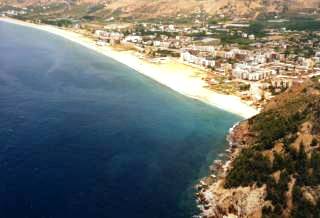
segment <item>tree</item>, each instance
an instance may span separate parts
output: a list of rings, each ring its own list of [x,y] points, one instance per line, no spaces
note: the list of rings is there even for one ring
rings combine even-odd
[[[251,22],[249,28],[248,27],[248,32],[249,34],[253,34],[257,36],[263,36],[265,35],[264,30],[264,26],[262,22],[254,21],[256,22]]]
[[[320,183],[320,152],[314,151],[313,150],[312,156],[311,154],[310,166],[313,170],[311,178],[311,184],[314,185],[319,185]]]
[[[225,187],[228,188],[251,185],[255,183],[259,186],[267,182],[270,172],[270,161],[259,152],[252,149],[244,149],[241,153],[236,159],[234,163],[234,167],[227,176],[226,179]]]
[[[307,155],[305,151],[303,143],[302,144],[301,142],[300,147],[298,154],[296,165],[297,172],[299,175],[297,179],[297,183],[301,185],[303,185],[307,183],[308,182],[307,167]]]
[[[314,147],[318,145],[318,140],[315,138],[313,138],[311,144],[312,147]]]
[[[281,157],[283,156],[277,153],[274,154],[273,169],[275,171],[280,170],[284,168],[285,166],[285,161],[283,157]]]

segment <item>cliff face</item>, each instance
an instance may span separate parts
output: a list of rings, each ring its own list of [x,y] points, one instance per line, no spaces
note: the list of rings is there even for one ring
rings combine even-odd
[[[238,125],[231,136],[233,151],[230,158],[216,181],[208,183],[201,187],[198,195],[203,207],[203,215],[207,217],[221,217],[225,216],[234,217],[319,217],[320,211],[320,105],[320,83],[318,78],[295,86],[270,102],[262,113]]]

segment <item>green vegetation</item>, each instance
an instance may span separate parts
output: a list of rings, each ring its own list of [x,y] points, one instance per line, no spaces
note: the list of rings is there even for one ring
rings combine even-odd
[[[285,170],[280,173],[280,177],[278,182],[277,182],[272,178],[267,184],[267,195],[266,199],[271,201],[274,207],[274,209],[269,209],[264,211],[264,217],[280,217],[282,213],[283,209],[285,209],[286,205],[286,201],[285,194],[288,190],[288,184],[290,180],[290,176],[286,170]]]
[[[217,31],[212,35],[215,39],[216,38],[220,39],[222,44],[226,45],[231,44],[238,44],[240,49],[249,49],[250,45],[253,41],[247,38],[244,38],[236,34],[232,35],[229,33],[221,31]]]
[[[288,191],[288,185],[290,181],[290,173],[296,180],[295,185],[293,189],[293,198],[294,208],[292,212],[292,217],[317,217],[320,213],[318,206],[320,205],[320,201],[319,199],[316,206],[311,204],[302,196],[301,188],[308,186],[313,187],[320,184],[320,151],[313,151],[310,160],[308,158],[303,145],[301,145],[298,153],[292,149],[286,156],[284,160],[281,155],[275,156],[275,160],[273,164],[273,170],[281,170],[280,178],[278,182],[273,179],[267,181],[267,196],[266,200],[270,200],[274,207],[274,209],[268,208],[269,207],[264,208],[264,217],[281,217],[283,210],[287,207],[286,203],[287,201],[285,193]],[[307,173],[311,171],[311,175]]]
[[[315,53],[314,49],[307,46],[303,47],[298,46],[295,46],[287,48],[284,52],[286,55],[292,54],[293,55],[297,55],[301,57],[304,57],[309,58],[313,57]]]
[[[250,88],[250,84],[245,84],[243,83],[239,85],[239,90],[242,91],[248,91]]]
[[[209,25],[214,25],[219,23],[217,19],[213,18],[209,18],[211,19],[207,19],[209,20],[207,21]]]
[[[312,148],[313,147],[318,145],[318,140],[315,138],[314,137],[311,143]]]
[[[299,31],[316,31],[320,30],[320,21],[312,18],[304,17],[297,17],[290,19],[290,20],[285,26],[287,29]]]
[[[291,133],[296,133],[298,126],[304,118],[304,113],[297,112],[292,115],[287,117],[277,111],[273,110],[268,112],[267,112],[257,116],[256,121],[253,125],[253,130],[259,133],[257,139],[259,143],[263,149],[268,149],[272,148],[275,141],[282,138],[287,135]]]
[[[67,19],[57,19],[53,20],[42,20],[42,23],[49,24],[49,25],[53,25],[61,27],[67,27],[73,24],[73,22],[71,20]]]
[[[275,98],[272,104],[268,105],[265,111],[247,121],[252,138],[248,139],[248,148],[242,150],[238,157],[234,160],[233,167],[228,173],[225,179],[225,188],[234,188],[242,186],[251,186],[255,184],[259,187],[266,184],[266,196],[265,200],[271,202],[271,205],[265,206],[262,211],[264,218],[269,218],[284,217],[284,210],[291,218],[315,218],[320,217],[320,199],[318,194],[320,190],[320,151],[319,144],[320,128],[319,124],[320,120],[320,97],[319,92],[315,91],[319,85],[317,78],[312,81],[296,89],[290,89]],[[310,143],[310,146],[302,141],[297,146],[296,139],[302,134],[310,134],[313,137]],[[302,124],[312,127],[309,133],[302,131]],[[292,205],[287,202],[292,199]]]
[[[240,46],[240,48],[244,49],[246,47],[241,47],[242,46],[249,46],[253,41],[246,38],[239,37],[238,35],[230,36],[232,35],[229,35],[225,34],[227,35],[222,34],[224,35],[220,37],[222,44],[238,44]]]
[[[251,21],[249,28],[248,27],[248,32],[249,34],[253,34],[258,37],[262,37],[265,36],[265,30],[264,32],[265,27],[263,23],[262,22],[254,21],[252,23]]]
[[[291,217],[296,218],[301,218],[312,217],[316,218],[319,217],[320,211],[320,201],[317,202],[316,205],[314,205],[310,202],[306,200],[303,196],[302,189],[301,191],[301,186],[297,185],[295,185],[293,191],[293,202],[295,206],[294,207],[292,212]]]
[[[310,183],[311,185],[315,185],[320,184],[320,152],[313,152],[311,156],[310,162],[310,166],[312,169],[312,174],[310,180],[311,180]]]
[[[293,198],[294,208],[292,212],[292,217],[302,218],[303,217],[319,217],[320,213],[320,199],[317,200],[317,202],[311,202],[304,198],[303,193],[303,187],[315,187],[320,184],[320,151],[313,151],[310,160],[304,154],[300,154],[297,162],[297,166],[302,163],[302,167],[299,167],[297,171],[298,172],[296,185],[293,190]],[[306,172],[312,172],[308,176]],[[304,152],[298,152],[303,153]]]
[[[165,57],[170,56],[174,57],[178,57],[181,55],[178,53],[170,50],[160,49],[162,50],[157,50],[156,53],[158,56]]]
[[[289,17],[287,21],[285,22],[270,22],[269,20],[265,19],[255,20],[257,21],[252,22],[249,28],[249,33],[250,31],[253,33],[255,32],[257,35],[264,34],[264,29],[269,28],[273,28],[278,29],[285,28],[289,30],[302,31],[319,31],[320,29],[320,20],[310,17],[297,16],[295,17]]]
[[[87,13],[95,13],[103,9],[104,9],[104,5],[102,4],[98,4],[96,5],[88,6]]]
[[[268,181],[271,168],[269,160],[265,157],[259,152],[258,152],[253,149],[244,149],[241,153],[237,158],[234,163],[234,167],[228,175],[226,179],[225,188],[229,188],[241,186],[247,186],[251,185],[255,183],[260,186]]]

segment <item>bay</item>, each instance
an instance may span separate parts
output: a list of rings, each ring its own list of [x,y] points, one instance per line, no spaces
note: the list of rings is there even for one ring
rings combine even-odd
[[[62,38],[42,31],[6,23],[0,22],[0,207],[1,217],[64,218],[76,217],[139,218],[175,218],[190,217],[197,212],[193,192],[193,185],[207,173],[208,165],[217,155],[225,150],[225,137],[230,127],[242,118],[181,95],[145,77],[126,66]]]

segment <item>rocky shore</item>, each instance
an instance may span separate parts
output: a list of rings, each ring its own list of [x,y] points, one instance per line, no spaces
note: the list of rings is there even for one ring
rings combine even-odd
[[[243,187],[228,189],[224,188],[225,179],[228,173],[232,168],[235,159],[252,138],[251,134],[248,127],[248,119],[234,125],[230,130],[227,139],[229,143],[229,147],[227,150],[227,156],[225,160],[215,160],[210,167],[210,175],[200,180],[199,184],[195,185],[197,190],[196,197],[199,209],[200,209],[201,213],[194,217],[203,218],[238,217],[261,217],[262,208],[265,204],[264,200],[266,193],[266,187],[264,186],[258,188],[254,186],[252,187]]]
[[[261,113],[245,121],[240,122],[229,134],[230,152],[228,159],[224,164],[220,161],[215,163],[213,172],[216,177],[210,176],[201,180],[197,188],[197,197],[201,214],[197,217],[206,218],[218,218],[237,217],[242,218],[279,217],[287,218],[292,217],[304,217],[308,218],[318,217],[320,213],[320,198],[318,194],[320,185],[320,110],[320,78],[316,77],[302,84],[296,84],[290,89],[274,98],[269,102]]]

